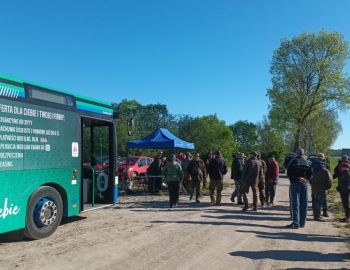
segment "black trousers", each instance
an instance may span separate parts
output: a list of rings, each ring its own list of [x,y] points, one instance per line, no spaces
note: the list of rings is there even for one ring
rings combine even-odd
[[[180,184],[179,186],[179,181],[168,181],[167,184],[168,184],[169,198],[169,206],[172,207],[174,205],[176,205],[179,199],[179,190]]]
[[[349,218],[350,216],[350,192],[340,192],[340,195],[341,199],[345,214],[345,217]]]
[[[274,201],[275,196],[276,192],[276,187],[278,185],[274,182],[269,182],[267,184],[266,182],[265,191],[266,202],[269,203],[273,203]]]
[[[327,196],[326,194],[323,204],[323,212],[328,212],[328,205]]]

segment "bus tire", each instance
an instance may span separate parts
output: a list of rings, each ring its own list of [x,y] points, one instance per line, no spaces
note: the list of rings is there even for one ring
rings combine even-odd
[[[32,195],[29,200],[27,207],[26,218],[26,222],[24,236],[30,239],[40,239],[48,237],[53,234],[61,222],[62,217],[63,213],[63,204],[62,199],[58,191],[52,187],[46,186],[40,186]]]

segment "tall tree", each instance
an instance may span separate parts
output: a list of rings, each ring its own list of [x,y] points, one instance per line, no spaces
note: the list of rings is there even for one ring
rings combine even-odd
[[[118,151],[119,155],[126,155],[127,151],[126,146],[128,140],[132,140],[138,138],[144,137],[153,131],[158,128],[167,128],[172,131],[177,130],[176,120],[174,116],[168,112],[166,105],[160,104],[155,104],[141,105],[138,101],[134,100],[128,100],[124,99],[121,103],[114,105],[116,111],[117,111],[119,119],[117,128],[118,130],[118,141],[117,139],[118,147]],[[133,118],[135,124],[135,128],[131,134],[128,134],[128,128],[129,130],[128,121]],[[135,150],[132,154],[140,154],[140,151]],[[143,149],[142,153],[146,154],[150,151],[144,151]]]
[[[187,117],[182,118],[182,122],[180,121],[181,124],[179,128],[179,136],[187,141],[194,142],[197,151],[203,154],[207,154],[208,152],[213,150],[217,150],[221,151],[223,155],[226,159],[230,160],[232,154],[235,149],[232,133],[229,127],[215,115],[209,115],[207,116],[199,117],[195,118]]]
[[[286,39],[282,41],[280,46],[274,53],[270,71],[272,75],[272,88],[268,90],[268,95],[271,103],[270,116],[273,125],[287,129],[293,133],[294,144],[294,148],[301,146],[302,142],[301,137],[307,121],[316,115],[323,112],[335,112],[345,108],[350,102],[350,81],[344,72],[345,61],[349,55],[348,44],[340,33],[321,31],[318,33],[304,33],[290,40]]]
[[[246,154],[249,154],[250,152],[258,150],[259,145],[259,141],[257,125],[253,123],[247,121],[243,121],[241,120],[239,121],[238,121],[230,127],[232,131],[234,140],[238,151],[242,152]]]
[[[276,158],[279,162],[283,162],[283,155],[286,151],[286,147],[285,140],[283,133],[276,129],[272,127],[270,123],[266,117],[265,117],[262,122],[257,125],[259,139],[260,145],[260,150],[262,153],[264,158],[271,154],[274,154]]]

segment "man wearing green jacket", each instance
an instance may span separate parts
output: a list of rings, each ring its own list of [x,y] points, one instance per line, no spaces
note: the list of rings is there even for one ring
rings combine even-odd
[[[319,160],[313,163],[313,169],[314,173],[311,179],[310,178],[310,182],[312,189],[312,204],[314,219],[315,221],[319,221],[323,222],[326,221],[322,218],[321,213],[321,209],[324,203],[324,202],[326,195],[326,191],[330,189],[331,187],[332,181],[331,183],[332,178],[331,174],[324,164],[321,160]]]
[[[164,166],[163,173],[164,177],[167,182],[169,193],[169,204],[170,208],[175,208],[177,205],[179,198],[179,192],[180,182],[182,181],[183,177],[183,172],[181,166],[176,160],[176,156],[172,154],[170,161]]]

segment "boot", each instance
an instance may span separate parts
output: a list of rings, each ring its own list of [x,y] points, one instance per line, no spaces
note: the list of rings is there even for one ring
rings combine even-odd
[[[323,211],[323,212],[322,216],[325,217],[329,217],[328,211]]]
[[[321,211],[317,210],[319,211],[314,211],[314,220],[317,221],[321,222],[325,222],[326,221],[322,218],[324,217],[321,217]]]
[[[345,217],[341,219],[340,218],[340,222],[349,223],[349,217]]]
[[[216,200],[216,204],[217,206],[221,205],[221,194],[218,194]]]
[[[246,205],[242,208],[242,212],[246,212],[249,208],[249,207],[250,206]]]

